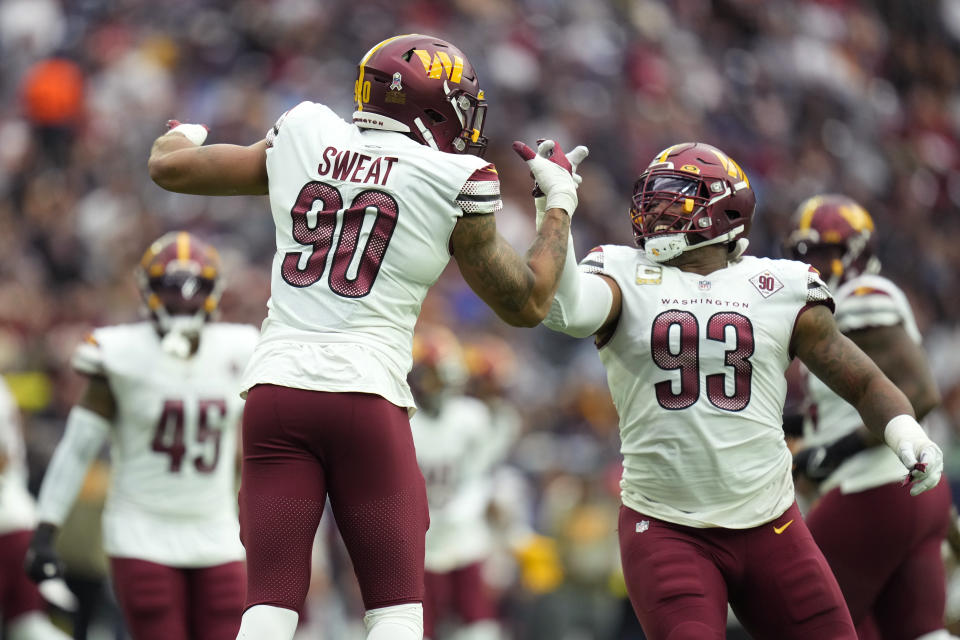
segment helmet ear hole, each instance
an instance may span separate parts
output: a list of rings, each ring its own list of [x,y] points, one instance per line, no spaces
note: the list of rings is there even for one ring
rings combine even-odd
[[[441,114],[435,110],[427,108],[429,109],[425,109],[425,112],[434,122],[439,124],[445,122],[447,119]]]
[[[724,212],[727,217],[727,219],[731,221],[736,220],[741,218],[742,216],[740,212],[735,210],[725,210]]]

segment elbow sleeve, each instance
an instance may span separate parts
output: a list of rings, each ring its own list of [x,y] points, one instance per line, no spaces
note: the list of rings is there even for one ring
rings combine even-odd
[[[613,293],[607,283],[600,276],[581,272],[575,262],[572,236],[568,244],[567,258],[556,294],[543,324],[549,328],[579,338],[586,337],[594,334],[602,327],[608,316],[613,303]]]
[[[99,452],[109,433],[110,423],[100,415],[86,408],[78,406],[73,408],[68,416],[64,436],[58,444],[48,467],[40,489],[38,503],[38,517],[41,522],[48,522],[60,527],[68,514],[84,481],[88,467],[93,459]]]

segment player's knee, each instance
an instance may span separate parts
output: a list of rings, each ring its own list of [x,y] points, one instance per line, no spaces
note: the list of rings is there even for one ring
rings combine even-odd
[[[669,632],[666,640],[723,640],[725,633],[721,633],[702,623],[691,621],[687,621],[681,623]]]
[[[372,609],[367,611],[364,617],[364,624],[367,630],[367,640],[423,640],[423,609],[421,603],[412,603]]]
[[[15,618],[8,623],[7,632],[9,640],[69,640],[71,637],[56,627],[40,612],[32,611]]]

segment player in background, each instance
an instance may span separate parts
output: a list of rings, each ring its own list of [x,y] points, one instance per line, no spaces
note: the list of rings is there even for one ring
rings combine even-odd
[[[0,616],[4,637],[10,640],[67,640],[68,636],[51,624],[45,613],[46,605],[37,586],[29,580],[23,570],[24,559],[36,522],[35,503],[27,488],[26,456],[19,414],[15,400],[2,377],[0,377]]]
[[[578,270],[571,251],[546,326],[579,338],[594,335],[619,417],[624,470],[621,480],[620,550],[628,594],[648,639],[723,639],[729,601],[742,625],[756,640],[851,639],[857,636],[837,583],[803,520],[794,499],[790,454],[781,427],[786,384],[784,372],[794,356],[861,412],[862,420],[900,456],[905,477],[909,468],[915,495],[938,486],[943,465],[942,453],[916,422],[908,399],[857,346],[839,332],[833,319],[831,294],[814,269],[800,262],[743,256],[756,200],[748,179],[738,164],[720,150],[702,143],[681,143],[659,152],[635,184],[631,218],[638,247],[606,245],[590,250]]]
[[[415,407],[405,376],[410,371],[413,329],[425,295],[453,256],[466,282],[506,323],[534,327],[546,314],[564,263],[570,219],[578,200],[570,163],[553,141],[542,142],[536,153],[521,143],[513,144],[547,195],[543,223],[526,256],[519,256],[497,232],[494,213],[502,207],[497,169],[479,157],[488,142],[483,133],[487,105],[472,64],[458,48],[438,38],[416,34],[391,37],[373,46],[361,60],[354,88],[356,110],[346,122],[321,103],[303,102],[282,115],[263,140],[249,146],[223,144],[204,146],[205,127],[179,124],[155,141],[148,164],[152,179],[167,190],[206,195],[268,194],[277,234],[270,299],[260,341],[241,385],[249,392],[244,419],[240,518],[249,571],[247,601],[239,638],[291,638],[309,580],[310,548],[328,492],[340,532],[349,551],[362,592],[369,640],[422,638],[423,557],[428,515],[423,479],[416,462],[407,413]],[[579,147],[570,156],[581,160],[587,149]]]
[[[462,395],[468,375],[460,343],[450,330],[439,326],[418,326],[413,343],[413,366],[409,375],[410,385],[419,410],[410,420],[419,465],[425,479],[431,524],[426,534],[424,620],[424,638],[435,640],[444,637],[459,640],[498,640],[501,636],[494,598],[483,576],[483,564],[493,551],[493,536],[487,516],[492,497],[493,472],[506,455],[494,416],[480,399]],[[438,633],[449,620],[453,628],[446,634]]]
[[[861,637],[910,640],[944,638],[945,574],[940,552],[950,521],[951,492],[945,479],[924,494],[912,498],[903,486],[904,470],[900,459],[865,427],[856,409],[818,378],[807,375],[808,407],[801,450],[794,456],[795,471],[818,484],[821,496],[805,520],[836,576]],[[835,298],[837,328],[862,349],[908,398],[919,420],[939,404],[939,395],[908,300],[900,288],[879,273],[874,224],[868,212],[851,198],[841,195],[817,195],[803,202],[796,211],[794,229],[785,243],[789,256],[807,262],[828,276],[827,283]],[[871,616],[880,636],[860,625]]]
[[[213,322],[223,284],[216,249],[184,231],[163,235],[147,249],[137,271],[138,282],[149,321],[98,328],[76,349],[72,366],[89,379],[84,394],[68,416],[66,430],[48,466],[39,494],[38,525],[25,564],[35,582],[60,575],[62,567],[53,548],[55,534],[71,509],[89,465],[108,438],[111,444],[112,476],[103,518],[103,545],[110,562],[112,582],[128,628],[134,640],[186,639],[225,640],[236,637],[244,596],[245,572],[237,522],[236,481],[237,435],[243,402],[238,396],[240,377],[259,335],[252,326]]]

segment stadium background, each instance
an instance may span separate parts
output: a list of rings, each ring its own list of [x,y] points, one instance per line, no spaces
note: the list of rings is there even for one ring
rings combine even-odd
[[[139,316],[131,269],[150,240],[171,229],[191,230],[221,249],[229,285],[222,304],[224,320],[259,323],[265,311],[274,233],[265,198],[201,198],[168,194],[151,183],[145,169],[150,143],[171,117],[210,125],[209,142],[255,142],[282,112],[304,99],[323,102],[348,118],[356,63],[371,44],[397,32],[429,32],[458,44],[476,66],[490,105],[486,133],[492,141],[488,156],[501,171],[505,208],[497,218],[502,233],[519,249],[531,239],[533,214],[526,169],[510,151],[509,142],[545,136],[591,148],[573,227],[579,255],[600,242],[632,243],[627,209],[633,181],[656,151],[681,140],[703,140],[724,149],[743,166],[759,196],[750,253],[776,256],[795,204],[818,191],[842,191],[858,199],[876,219],[883,271],[905,289],[918,318],[945,402],[930,427],[947,449],[947,473],[960,479],[960,458],[953,433],[960,422],[960,288],[960,1],[836,0],[523,0],[388,1],[306,0],[0,0],[0,364],[24,411],[33,489],[37,486],[79,385],[67,362],[73,348],[90,327],[133,320]],[[505,615],[520,629],[537,614],[573,631],[523,635],[530,638],[613,638],[623,606],[616,579],[617,425],[593,345],[546,331],[512,329],[498,322],[455,274],[447,272],[426,302],[424,319],[446,324],[462,337],[492,333],[511,344],[516,370],[507,391],[526,421],[512,459],[532,488],[532,520],[539,531],[557,538],[564,579],[539,590],[506,581]],[[84,550],[96,536],[96,516],[77,510],[74,567],[97,582],[102,560]],[[104,468],[89,477],[84,503],[95,512]]]

